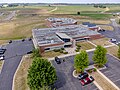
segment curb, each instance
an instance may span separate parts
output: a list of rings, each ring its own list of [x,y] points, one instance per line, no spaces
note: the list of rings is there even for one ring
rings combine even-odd
[[[119,87],[118,87],[109,79],[102,73],[97,69],[97,72],[101,75],[111,84],[118,90],[120,90]]]
[[[74,74],[76,70],[74,70],[72,74],[74,75],[72,76],[76,78],[79,77]]]
[[[19,69],[24,57],[26,56],[24,55],[21,60],[19,64],[15,73],[14,74],[12,86],[12,90],[14,90],[14,83],[16,74],[18,70]]]
[[[99,90],[103,90],[104,89],[100,86],[99,85],[96,81],[93,81],[93,83],[97,86]]]

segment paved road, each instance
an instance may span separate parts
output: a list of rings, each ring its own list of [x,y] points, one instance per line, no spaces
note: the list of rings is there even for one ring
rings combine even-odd
[[[55,86],[57,89],[58,90],[100,90],[92,83],[85,86],[82,86],[80,83],[80,81],[72,76],[72,73],[74,69],[73,66],[74,60],[74,56],[70,56],[65,58],[66,60],[67,61],[60,63],[62,64],[55,64],[57,63],[53,60],[51,61],[53,65],[56,69],[57,74],[58,78],[58,79],[55,84]],[[92,61],[91,63],[93,63]]]
[[[27,41],[23,42],[21,40],[19,41],[15,41],[12,43],[5,46],[4,46],[7,50],[5,53],[5,60],[0,76],[0,90],[12,90],[13,77],[16,70],[21,60],[22,56],[28,52],[29,51],[33,49],[33,45],[32,41],[25,40]]]
[[[99,32],[103,35],[104,35],[109,38],[113,38],[117,40],[117,42],[120,42],[120,25],[119,25],[116,23],[115,19],[111,19],[111,23],[112,21],[111,26],[113,26],[114,30],[115,31],[111,31],[107,30],[104,32]]]
[[[16,14],[16,11],[12,11],[3,21],[7,21],[12,19]]]

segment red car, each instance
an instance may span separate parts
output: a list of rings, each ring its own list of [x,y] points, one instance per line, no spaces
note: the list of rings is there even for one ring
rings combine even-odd
[[[94,78],[91,76],[87,77],[85,79],[81,79],[80,81],[83,86],[90,83],[94,81]]]

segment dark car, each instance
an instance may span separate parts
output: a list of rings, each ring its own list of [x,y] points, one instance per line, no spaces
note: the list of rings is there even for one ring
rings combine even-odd
[[[26,39],[22,39],[22,42],[26,41],[24,40]]]
[[[88,77],[88,73],[85,72],[79,75],[78,76],[77,78],[80,80],[85,78]]]
[[[5,53],[6,49],[0,49],[0,55]]]
[[[29,52],[26,53],[29,54],[33,53],[33,51],[29,51]]]
[[[57,64],[60,64],[61,62],[60,58],[56,57],[55,56],[55,60]]]
[[[12,40],[10,40],[9,43],[12,43]]]
[[[87,77],[85,79],[81,79],[80,82],[83,86],[89,84],[94,81],[94,78],[91,76]]]
[[[27,39],[30,41],[33,39],[31,38]]]

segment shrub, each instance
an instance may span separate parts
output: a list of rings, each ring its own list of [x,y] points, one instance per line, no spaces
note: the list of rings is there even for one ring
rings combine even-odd
[[[55,52],[60,52],[60,49],[54,49]]]
[[[95,68],[92,70],[95,72],[98,70]]]
[[[63,50],[59,49],[61,50],[58,52],[63,53]]]
[[[64,50],[64,48],[61,48],[61,50]]]
[[[74,50],[77,52],[79,52],[79,49]]]
[[[68,54],[68,52],[63,52],[63,54]]]

